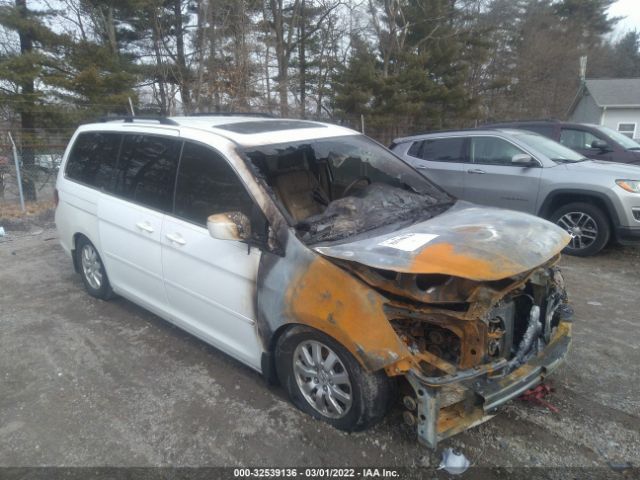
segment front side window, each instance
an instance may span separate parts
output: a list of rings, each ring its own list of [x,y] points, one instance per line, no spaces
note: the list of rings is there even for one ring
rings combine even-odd
[[[525,152],[509,142],[500,138],[494,137],[484,136],[482,137],[472,137],[470,141],[470,156],[473,163],[479,164],[492,165],[513,166],[512,160],[513,156],[526,153]]]
[[[580,150],[591,149],[593,141],[602,140],[586,130],[563,128],[561,132],[560,143],[571,149],[576,149]]]
[[[116,176],[115,194],[131,200],[142,205],[161,211],[171,211],[173,190],[181,146],[181,142],[177,139],[150,135],[126,135],[124,139]]]
[[[68,159],[65,172],[67,178],[77,181],[90,186],[109,191],[111,190],[119,151],[122,138],[122,134],[107,132],[86,132],[78,135]]]
[[[183,150],[176,184],[175,205],[174,215],[201,226],[206,226],[208,216],[219,213],[232,212],[240,212],[251,217],[253,203],[251,198],[235,173],[222,155],[207,147],[197,144],[186,142]]]

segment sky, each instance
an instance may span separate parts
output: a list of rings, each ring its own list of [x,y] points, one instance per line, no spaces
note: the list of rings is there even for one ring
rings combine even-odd
[[[613,37],[616,38],[622,35],[628,31],[636,29],[636,30],[640,31],[640,0],[619,0],[611,6],[609,10],[609,16],[615,16],[626,17],[618,23],[613,33]]]

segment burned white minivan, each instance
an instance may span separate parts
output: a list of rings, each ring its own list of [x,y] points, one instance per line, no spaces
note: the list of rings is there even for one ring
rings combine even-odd
[[[207,115],[153,119],[129,118],[113,119],[80,127],[68,146],[58,177],[56,221],[62,245],[71,256],[89,294],[106,300],[115,293],[134,301],[282,384],[296,407],[345,431],[364,429],[384,416],[394,398],[403,398],[405,420],[416,425],[419,440],[433,449],[441,440],[490,418],[498,406],[538,383],[561,363],[570,345],[571,313],[562,277],[556,265],[569,236],[554,224],[530,215],[457,201],[385,148],[353,130],[317,122],[243,116]]]

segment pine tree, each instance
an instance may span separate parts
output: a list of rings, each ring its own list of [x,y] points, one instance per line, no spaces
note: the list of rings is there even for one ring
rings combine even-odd
[[[44,19],[52,13],[44,11],[35,11],[28,8],[27,0],[16,0],[14,5],[0,5],[0,26],[17,38],[15,45],[9,46],[9,51],[0,57],[0,102],[8,103],[20,117],[21,133],[19,139],[22,147],[23,179],[25,198],[29,200],[36,200],[35,178],[36,174],[34,144],[37,139],[37,129],[45,124],[56,111],[49,104],[46,77],[47,72],[57,69],[64,69],[63,64],[56,55],[59,48],[67,42],[66,37],[55,33],[45,25]]]

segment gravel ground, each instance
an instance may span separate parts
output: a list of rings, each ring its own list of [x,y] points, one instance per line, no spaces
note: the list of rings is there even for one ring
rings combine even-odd
[[[573,347],[568,361],[547,382],[556,390],[548,399],[560,413],[518,399],[507,404],[493,420],[441,443],[438,452],[430,452],[416,443],[413,431],[402,425],[399,406],[381,424],[366,432],[346,435],[295,410],[279,387],[268,387],[257,373],[122,298],[105,303],[85,295],[80,279],[60,247],[54,230],[45,226],[0,237],[0,466],[268,466],[283,465],[411,467],[415,473],[437,465],[443,448],[458,447],[476,467],[464,475],[470,478],[509,478],[526,466],[528,474],[544,472],[545,478],[565,478],[569,467],[579,467],[580,479],[593,475],[627,477],[640,474],[639,470],[618,474],[613,470],[626,462],[640,467],[640,248],[612,247],[593,259],[563,257],[562,264],[576,316]]]

